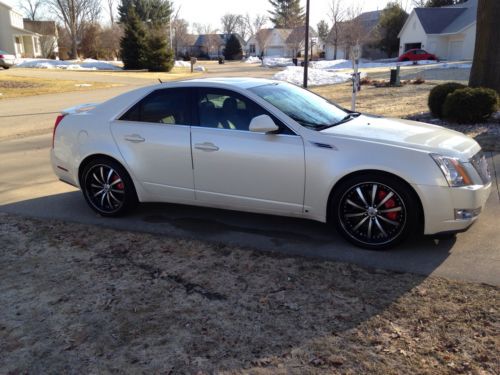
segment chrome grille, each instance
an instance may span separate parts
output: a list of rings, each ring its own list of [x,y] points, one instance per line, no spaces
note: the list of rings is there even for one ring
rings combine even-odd
[[[478,173],[481,178],[481,179],[484,184],[488,184],[492,180],[491,175],[489,171],[488,163],[486,157],[482,151],[481,151],[472,157],[470,161]]]

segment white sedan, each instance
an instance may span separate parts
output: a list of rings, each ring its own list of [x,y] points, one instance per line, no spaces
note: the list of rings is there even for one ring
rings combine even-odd
[[[63,111],[56,121],[51,156],[53,168],[60,180],[80,188],[90,207],[102,216],[119,216],[139,202],[169,202],[305,218],[334,224],[344,237],[359,246],[376,249],[392,246],[411,234],[453,233],[465,230],[477,219],[490,193],[491,180],[486,161],[479,145],[472,139],[460,133],[437,126],[409,121],[371,116],[349,111],[315,94],[287,83],[261,79],[238,78],[192,80],[157,85],[132,91],[98,105],[83,105]]]

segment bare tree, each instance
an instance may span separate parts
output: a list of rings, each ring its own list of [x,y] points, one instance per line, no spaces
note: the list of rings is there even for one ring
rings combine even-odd
[[[207,24],[193,23],[192,29],[198,34],[210,34],[217,33],[218,31],[218,29],[214,29],[211,24]]]
[[[120,41],[123,35],[123,30],[121,25],[114,23],[108,28],[103,28],[99,36],[100,40],[100,44],[103,52],[103,56],[108,59],[118,59],[120,52]]]
[[[113,26],[115,22],[114,17],[115,0],[107,0],[108,10],[110,19],[110,23],[111,27]]]
[[[332,27],[329,36],[329,42],[333,45],[334,49],[334,60],[337,60],[338,47],[342,39],[342,23],[344,19],[346,13],[342,5],[342,0],[331,0],[330,7],[330,19],[332,23]]]
[[[221,17],[222,31],[223,33],[228,34],[234,34],[237,30],[242,21],[242,16],[237,14],[233,14],[227,13]]]
[[[262,56],[264,56],[266,47],[269,42],[269,38],[271,33],[271,29],[260,29],[255,35],[257,43],[258,43],[261,55]]]
[[[347,20],[342,23],[341,29],[341,34],[340,41],[341,45],[345,48],[345,57],[348,58],[351,48],[352,47],[360,43],[364,36],[364,30],[360,20],[359,16],[362,12],[362,7],[358,4],[353,4],[347,8],[346,7],[345,16]]]
[[[21,0],[18,4],[19,9],[24,13],[27,18],[33,21],[37,20],[38,18],[38,14],[43,6],[43,0]]]
[[[78,42],[84,29],[84,25],[90,23],[97,23],[101,9],[101,4],[99,0],[47,0],[55,12],[57,17],[63,22],[69,34],[71,42],[70,58],[76,58],[77,56]]]
[[[244,21],[246,24],[250,35],[256,35],[258,31],[260,31],[268,21],[268,17],[264,15],[260,14],[255,15],[253,18],[247,13],[244,18]]]
[[[184,49],[190,46],[194,42],[191,34],[189,34],[188,29],[189,25],[187,21],[179,18],[173,21],[172,26],[174,34],[173,35],[173,40],[174,50],[177,57],[180,48],[184,48]]]

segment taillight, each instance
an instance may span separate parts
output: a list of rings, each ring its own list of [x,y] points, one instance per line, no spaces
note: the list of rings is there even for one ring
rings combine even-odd
[[[4,58],[4,55],[0,54],[0,58]]]
[[[65,116],[64,114],[60,114],[62,115],[58,115],[56,119],[53,131],[52,148],[54,148],[54,144],[56,131],[57,128],[60,123]]]

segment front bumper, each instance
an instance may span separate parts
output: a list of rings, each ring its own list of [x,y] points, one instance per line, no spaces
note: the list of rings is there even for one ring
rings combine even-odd
[[[424,230],[424,234],[429,235],[444,232],[460,232],[465,230],[475,222],[480,215],[478,214],[483,210],[492,188],[491,182],[486,185],[477,185],[454,188],[450,187],[419,185],[414,186],[420,196],[423,208],[425,220]],[[471,212],[471,215],[456,215],[459,211],[466,212]]]

